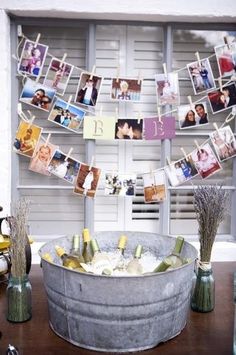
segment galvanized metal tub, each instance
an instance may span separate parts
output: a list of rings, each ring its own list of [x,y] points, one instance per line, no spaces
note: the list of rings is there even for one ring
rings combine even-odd
[[[121,276],[103,276],[77,272],[49,262],[42,260],[43,275],[49,308],[49,318],[50,326],[56,334],[73,344],[84,348],[106,352],[128,352],[139,351],[151,348],[178,335],[185,326],[189,309],[191,288],[194,271],[194,263],[198,251],[190,244],[185,241],[182,253],[183,257],[192,258],[191,262],[177,269],[160,273],[129,277]],[[149,250],[159,257],[163,257],[169,254],[174,248],[175,238],[150,233],[136,232],[102,232],[96,233],[92,236],[97,239],[102,250],[115,250],[120,234],[126,234],[128,238],[127,250],[133,251],[137,244],[142,244],[145,250]],[[71,237],[62,237],[49,242],[42,246],[39,252],[40,256],[47,252],[56,258],[54,245],[60,245],[69,250],[71,246]]]

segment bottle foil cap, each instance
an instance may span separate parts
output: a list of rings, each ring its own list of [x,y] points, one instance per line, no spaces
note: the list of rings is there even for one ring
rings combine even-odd
[[[61,257],[64,253],[65,255],[65,250],[61,247],[59,246],[55,246],[56,251],[59,257]]]
[[[125,249],[127,241],[127,236],[123,235],[121,236],[120,236],[118,244],[118,248],[121,249]]]
[[[90,242],[91,238],[90,237],[89,229],[85,228],[84,230],[83,228],[83,238],[84,242]]]

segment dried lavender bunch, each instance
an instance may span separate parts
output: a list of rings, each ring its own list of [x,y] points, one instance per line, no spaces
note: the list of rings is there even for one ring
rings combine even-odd
[[[29,202],[23,198],[18,200],[13,208],[13,217],[8,217],[7,219],[9,224],[10,230],[10,234],[11,244],[10,248],[11,264],[11,272],[12,276],[17,277],[21,277],[25,275],[26,271],[26,262],[25,247],[27,243],[27,226],[29,210]]]
[[[219,225],[223,221],[228,210],[229,202],[229,195],[228,191],[222,189],[222,186],[198,186],[194,192],[194,207],[196,214],[197,219],[199,226],[200,258],[201,262],[210,262],[212,249]]]

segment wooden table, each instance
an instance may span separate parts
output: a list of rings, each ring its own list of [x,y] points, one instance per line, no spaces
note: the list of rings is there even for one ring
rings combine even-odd
[[[202,355],[206,354],[221,355],[232,355],[233,343],[234,309],[233,296],[233,274],[236,270],[236,262],[218,262],[213,264],[213,272],[216,284],[216,303],[214,311],[206,314],[193,312],[191,310],[189,316],[186,326],[180,335],[162,344],[160,344],[155,348],[137,353],[140,355],[166,355],[181,354]],[[86,350],[75,346],[57,336],[49,327],[48,319],[47,300],[43,285],[42,272],[39,266],[33,265],[30,275],[30,279],[32,286],[33,315],[31,320],[27,322],[19,324],[12,324],[6,320],[6,306],[5,285],[0,285],[0,329],[2,333],[2,338],[0,341],[0,355],[4,354],[9,343],[15,346],[19,349],[20,355],[52,355],[56,354],[65,355],[75,354],[86,355],[102,354],[98,352]]]

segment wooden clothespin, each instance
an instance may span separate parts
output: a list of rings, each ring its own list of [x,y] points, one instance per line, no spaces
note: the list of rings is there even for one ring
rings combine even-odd
[[[153,170],[151,164],[150,167],[150,177],[153,178],[154,178],[154,175]]]
[[[91,160],[89,167],[89,170],[90,172],[93,166],[94,160],[94,155],[93,157],[92,155]]]
[[[115,110],[115,114],[116,122],[118,119],[119,115],[118,111],[118,107],[116,107]]]
[[[117,69],[116,82],[117,83],[119,83],[120,73],[120,66],[118,63]]]
[[[142,80],[141,75],[141,70],[139,70],[138,77],[138,81],[137,83],[139,86]]]
[[[189,160],[188,155],[187,156],[186,152],[182,146],[180,149],[184,155],[184,156],[187,162]]]
[[[198,51],[194,53],[196,54],[195,55],[197,59],[198,65],[201,66],[201,61],[200,56]]]
[[[51,133],[49,133],[46,140],[44,144],[44,148],[45,147],[48,145],[51,135]]]
[[[163,63],[163,69],[165,78],[167,81],[168,77],[167,68],[166,63]]]
[[[218,78],[219,88],[222,93],[223,86],[222,85],[222,78],[220,77]]]
[[[142,114],[140,110],[138,113],[137,119],[137,123],[140,124],[140,120],[142,119]]]
[[[74,96],[70,95],[66,105],[66,109],[65,107],[66,111],[69,107],[73,97]]]
[[[30,117],[30,119],[28,119],[28,128],[30,128],[33,124],[35,118],[34,114],[33,116],[30,110],[27,110],[28,113]]]
[[[235,119],[235,117],[236,113],[233,112],[233,108],[232,111],[227,117],[226,116],[225,123],[228,123],[234,119]]]
[[[194,142],[197,148],[198,152],[201,152],[201,148],[198,143],[197,140],[194,140]]]
[[[95,73],[96,68],[95,64],[92,69],[92,71],[90,75],[89,80],[92,80]]]
[[[230,44],[228,38],[228,36],[224,36],[224,39],[223,37],[225,45],[227,45],[227,47],[230,51]]]
[[[103,105],[100,106],[99,116],[102,117],[103,111]]]
[[[190,107],[193,111],[194,107],[191,96],[187,96],[190,106]]]
[[[62,68],[64,64],[65,60],[67,56],[67,52],[66,54],[65,52],[60,63],[59,68]]]
[[[157,106],[158,118],[158,122],[162,124],[163,124],[163,122],[161,118],[162,114],[161,116],[161,110],[159,106]]]
[[[219,129],[217,123],[214,122],[213,125],[215,128],[217,132],[218,133],[219,133]]]
[[[66,156],[64,161],[67,161],[71,154],[73,150],[73,148],[71,147],[67,155]]]
[[[36,48],[40,39],[41,35],[41,33],[38,33],[36,40],[34,43],[34,48]]]

